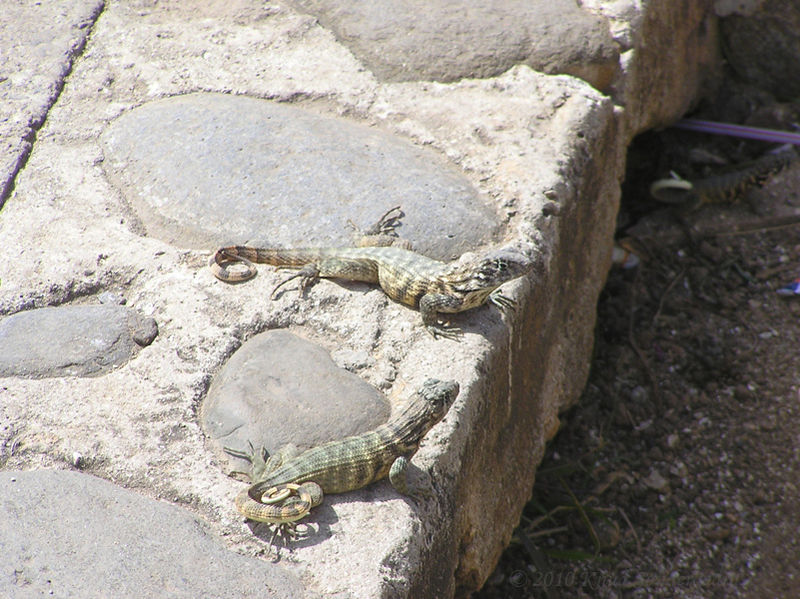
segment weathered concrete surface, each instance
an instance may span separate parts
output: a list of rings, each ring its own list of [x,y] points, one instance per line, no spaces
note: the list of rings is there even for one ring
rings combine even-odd
[[[612,98],[571,77],[543,75],[522,64],[491,78],[444,83],[381,81],[316,20],[277,3],[257,7],[246,1],[159,4],[141,2],[108,2],[36,140],[36,146],[0,216],[0,241],[5,252],[0,278],[0,315],[111,293],[159,323],[159,336],[123,366],[97,378],[0,379],[0,428],[6,468],[27,469],[78,462],[91,472],[181,504],[204,518],[237,551],[263,555],[268,533],[244,527],[231,502],[243,485],[226,476],[201,428],[197,411],[211,381],[242,341],[267,329],[305,327],[335,360],[396,402],[429,376],[459,381],[462,392],[446,419],[430,432],[413,463],[430,474],[437,491],[431,500],[416,503],[400,497],[384,483],[357,493],[331,497],[309,519],[310,533],[282,564],[301,576],[308,589],[331,597],[463,596],[483,582],[507,542],[529,493],[545,441],[557,431],[559,411],[572,404],[583,386],[591,349],[595,302],[608,267],[625,145],[636,131],[663,123],[692,103],[704,72],[714,64],[715,22],[709,3],[659,0],[621,10],[618,4],[595,3],[600,14],[606,14],[624,51]],[[209,251],[181,248],[147,234],[137,214],[105,172],[100,137],[120,115],[157,100],[200,91],[243,94],[269,102],[288,102],[347,126],[368,126],[438,155],[463,175],[479,196],[489,198],[503,228],[499,238],[526,246],[547,264],[540,276],[514,283],[503,290],[521,303],[518,312],[507,319],[490,306],[452,318],[466,333],[461,343],[433,339],[419,325],[419,314],[388,300],[379,290],[321,281],[302,298],[287,293],[272,303],[267,297],[282,276],[265,267],[254,280],[233,287],[215,280],[206,267]],[[372,219],[341,211],[338,222],[351,218],[363,226]],[[222,178],[231,176],[207,159],[204,166]]]
[[[103,135],[104,166],[144,224],[148,234],[178,245],[201,248],[237,243],[273,247],[303,247],[310,239],[322,246],[351,245],[354,232],[340,218],[343,213],[351,214],[363,229],[377,222],[386,207],[402,205],[406,213],[401,231],[419,252],[438,259],[451,259],[494,238],[499,228],[498,216],[464,176],[436,154],[369,127],[319,115],[292,106],[250,98],[216,94],[190,94],[147,104],[132,110],[115,121]]]
[[[6,200],[11,190],[14,178],[29,155],[35,135],[60,91],[65,77],[70,71],[74,57],[81,52],[93,23],[103,4],[102,0],[60,0],[52,2],[40,2],[32,0],[4,2],[0,22],[0,141],[0,208]]]
[[[58,598],[114,596],[120,598],[161,597],[186,598],[203,597],[236,598],[253,596],[281,598],[309,596],[299,581],[277,565],[229,552],[202,522],[185,511],[163,502],[158,502],[95,477],[78,472],[40,470],[31,472],[3,471],[0,475],[0,596],[21,599],[46,596]]]
[[[623,128],[620,132],[623,139],[628,139],[649,128],[665,126],[681,117],[704,95],[711,91],[719,78],[721,59],[719,47],[718,21],[713,11],[712,0],[684,0],[648,2],[646,7],[641,7],[638,2],[626,2],[622,4],[636,4],[639,14],[635,19],[639,26],[632,38],[632,47],[621,54],[622,74],[616,83],[612,94],[616,102],[625,112],[620,121]],[[614,13],[617,2],[605,4],[599,0],[589,0],[596,6],[596,10],[605,14]]]
[[[468,0],[457,2],[430,2],[423,0],[400,2],[389,0],[368,2],[342,3],[335,0],[291,0],[298,9],[314,15],[380,79],[390,81],[432,80],[448,82],[464,78],[497,76],[517,64],[525,64],[539,71],[552,74],[569,74],[579,77],[604,91],[618,72],[618,48],[612,39],[605,19],[583,10],[572,0],[502,0],[498,1]]]
[[[36,309],[17,313],[0,320],[0,376],[44,377],[67,376],[97,376],[125,363],[134,356],[139,347],[149,345],[158,333],[157,323],[151,318],[144,318],[134,311],[123,306],[67,306]]]
[[[251,441],[257,450],[262,445],[271,454],[292,443],[301,451],[326,442],[369,431],[388,420],[391,407],[377,390],[335,364],[326,350],[311,342],[286,331],[276,330],[257,335],[243,344],[215,377],[201,408],[201,419],[206,433],[218,446],[219,454],[224,446],[245,450]],[[248,464],[243,460],[234,460],[233,470],[246,471]]]

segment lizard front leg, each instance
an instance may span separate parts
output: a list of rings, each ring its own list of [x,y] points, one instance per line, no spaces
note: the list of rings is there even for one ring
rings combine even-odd
[[[424,497],[422,498],[430,497],[432,493],[429,489],[423,486],[416,487],[412,489],[409,485],[408,475],[411,465],[408,459],[403,456],[399,456],[393,462],[388,475],[391,484],[400,494],[411,497],[417,498]]]
[[[406,457],[400,456],[395,459],[389,471],[389,480],[393,487],[400,493],[404,495],[409,495],[408,482],[408,471],[409,463]]]
[[[500,309],[505,314],[516,311],[516,301],[502,294],[499,289],[492,292],[489,296],[489,301]]]
[[[440,311],[452,313],[458,312],[463,303],[458,297],[451,295],[436,293],[427,293],[420,298],[419,305],[419,310],[422,317],[423,323],[428,331],[436,338],[439,336],[451,339],[456,340],[461,336],[462,332],[459,328],[445,324],[439,322],[438,314]]]

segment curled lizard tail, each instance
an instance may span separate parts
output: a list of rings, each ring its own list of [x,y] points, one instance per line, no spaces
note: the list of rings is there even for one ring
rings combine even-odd
[[[274,524],[284,524],[294,522],[306,516],[312,508],[321,504],[323,497],[322,487],[313,482],[308,482],[301,485],[293,483],[287,483],[274,486],[269,489],[258,499],[254,499],[251,495],[256,485],[241,492],[235,499],[235,504],[239,512],[250,520]],[[291,495],[296,492],[296,498]]]
[[[225,282],[233,283],[245,281],[255,277],[257,270],[253,261],[257,259],[257,249],[244,246],[230,246],[218,249],[213,256],[209,265],[215,277]],[[228,266],[235,263],[242,265],[245,268],[234,271],[229,270]]]
[[[284,268],[298,268],[319,260],[325,250],[313,249],[295,249],[261,248],[246,246],[226,246],[216,251],[209,264],[213,274],[220,280],[231,283],[246,281],[254,277],[257,272],[256,263],[268,264]],[[231,270],[227,267],[235,263],[241,265],[244,269]]]

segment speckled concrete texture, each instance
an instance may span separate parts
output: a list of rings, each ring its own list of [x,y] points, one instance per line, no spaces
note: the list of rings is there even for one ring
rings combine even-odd
[[[442,61],[443,76],[410,70],[397,79],[378,71],[321,3],[313,14],[292,3],[206,0],[194,3],[110,0],[103,3],[58,2],[69,18],[50,20],[52,44],[39,45],[34,38],[44,8],[34,1],[15,3],[11,29],[33,34],[14,57],[0,57],[0,97],[25,96],[30,103],[3,104],[6,147],[0,215],[0,316],[115,303],[156,324],[158,334],[108,371],[89,377],[69,373],[38,379],[13,375],[0,379],[0,475],[21,477],[31,489],[60,487],[51,470],[78,469],[109,482],[84,487],[90,512],[112,484],[142,496],[175,504],[176,522],[194,518],[232,556],[272,588],[299,578],[307,594],[331,597],[463,597],[484,582],[519,519],[546,442],[558,430],[558,413],[574,403],[584,384],[593,340],[595,305],[609,265],[625,147],[634,133],[677,117],[698,97],[704,76],[715,68],[716,28],[711,2],[587,2],[566,14],[542,10],[539,25],[573,15],[605,39],[602,53],[573,52],[569,36],[533,40],[574,59],[569,69],[545,69],[525,59],[487,60],[499,68],[466,73]],[[233,477],[201,422],[201,406],[232,361],[261,334],[278,330],[302,337],[325,357],[332,381],[314,380],[320,405],[339,392],[335,419],[347,418],[347,390],[334,379],[357,377],[387,413],[430,377],[457,380],[462,391],[444,420],[430,431],[413,461],[436,489],[432,499],[418,502],[398,495],[385,481],[353,493],[329,497],[308,517],[303,537],[281,549],[279,564],[272,568],[268,529],[245,525],[231,501],[245,486]],[[331,244],[345,241],[350,221],[362,228],[399,203],[407,214],[400,231],[422,251],[447,259],[512,243],[539,264],[535,273],[502,287],[519,306],[507,315],[488,305],[451,318],[465,332],[460,342],[431,338],[414,309],[392,302],[374,285],[323,280],[306,290],[269,297],[286,273],[265,265],[251,281],[231,286],[214,278],[206,264],[218,242]],[[288,343],[275,349],[286,354],[265,393],[290,380],[320,378],[325,370],[299,358]],[[197,596],[168,564],[156,561],[142,565],[176,597]],[[115,535],[87,513],[85,537],[71,527],[52,526],[72,544]],[[183,540],[161,524],[139,531],[137,552],[155,541],[180,549]],[[482,35],[467,13],[441,32],[454,46]],[[53,588],[104,592],[59,562]],[[5,552],[0,558],[1,583],[40,578]],[[27,507],[5,529],[18,536],[43,517]],[[33,67],[21,80],[8,75],[20,59]],[[71,560],[69,551],[53,544],[52,560]],[[402,48],[389,45],[387,58],[402,65]],[[129,522],[137,516],[137,503],[119,506]],[[54,343],[68,341],[67,329],[51,331]],[[280,411],[299,410],[286,392]],[[391,11],[380,28],[392,29]],[[513,16],[513,2],[499,8]]]

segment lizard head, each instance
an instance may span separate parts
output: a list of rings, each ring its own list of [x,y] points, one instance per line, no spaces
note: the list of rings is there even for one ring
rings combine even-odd
[[[506,282],[527,274],[533,269],[534,263],[523,254],[515,250],[507,248],[502,248],[497,250],[490,252],[479,259],[471,277],[477,287],[494,289]]]
[[[457,396],[459,392],[459,384],[455,381],[443,381],[436,379],[427,379],[418,391],[418,395],[424,402],[430,417],[431,426],[442,419]]]
[[[465,254],[455,263],[451,278],[455,280],[454,289],[462,295],[463,301],[460,307],[461,311],[481,305],[488,299],[492,292],[503,284],[526,274],[535,268],[536,262],[514,248],[501,248],[482,255]]]
[[[454,381],[442,381],[434,379],[427,379],[417,391],[415,395],[407,401],[405,405],[386,425],[391,432],[395,446],[403,455],[412,455],[418,449],[420,441],[435,424],[442,420],[458,394],[460,385]]]

